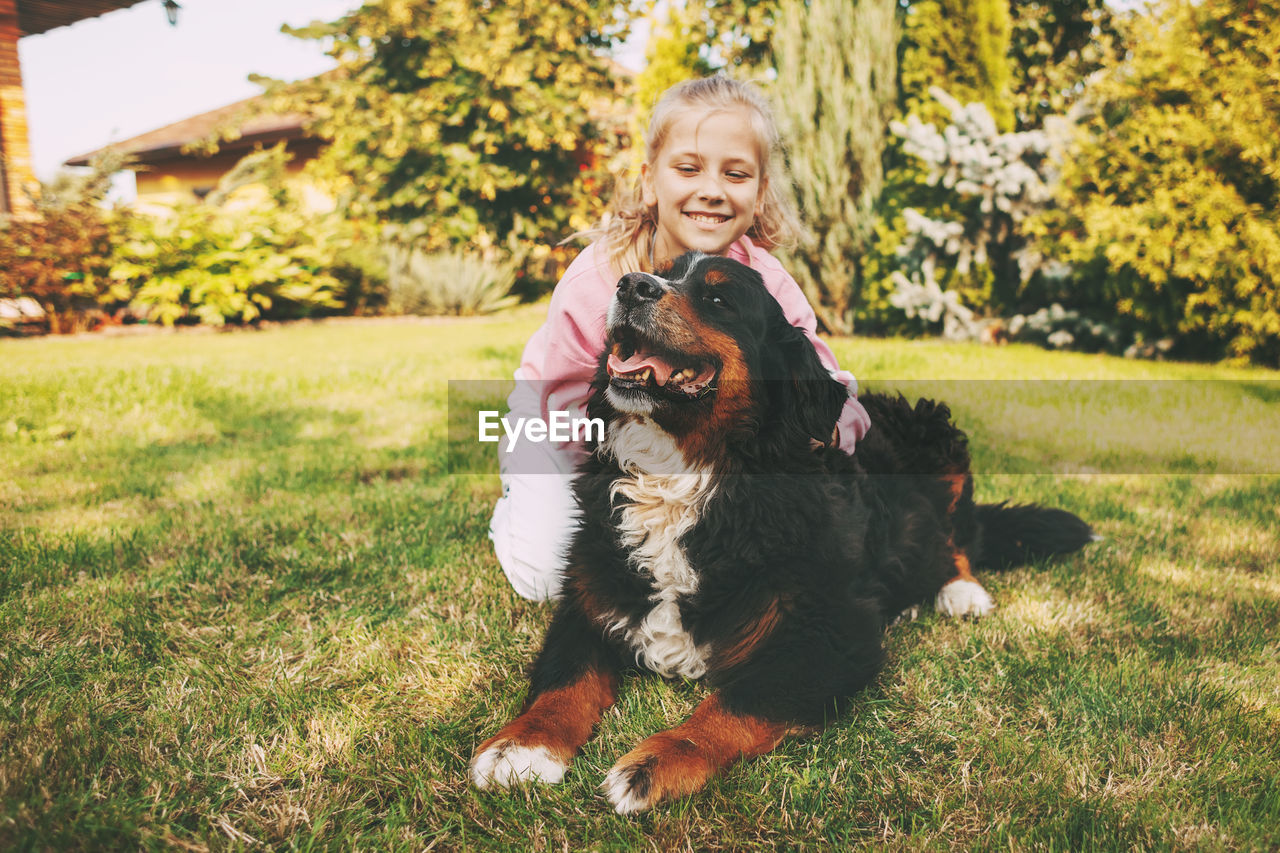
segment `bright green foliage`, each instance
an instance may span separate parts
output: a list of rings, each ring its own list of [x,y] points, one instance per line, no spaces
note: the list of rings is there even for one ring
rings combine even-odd
[[[178,209],[172,218],[140,220],[132,239],[119,248],[111,274],[115,280],[136,288],[133,304],[146,318],[169,325],[186,320],[219,326],[229,322],[251,322],[263,316],[300,316],[315,308],[340,308],[333,294],[339,283],[326,273],[313,273],[327,251],[308,236],[310,225],[287,214],[255,212],[230,216],[214,208],[192,205]]]
[[[342,283],[329,272],[342,250],[361,238],[359,226],[336,215],[321,216],[305,213],[283,184],[284,150],[280,148],[254,155],[225,178],[211,199],[228,197],[244,179],[265,180],[270,199],[248,208],[222,207],[206,203],[181,206],[168,218],[136,217],[127,239],[115,248],[110,276],[119,291],[132,294],[133,308],[149,319],[169,325],[185,320],[220,326],[228,322],[249,322],[264,317],[296,317],[341,307]]]
[[[860,290],[859,262],[874,223],[873,206],[881,190],[886,126],[892,111],[895,61],[895,17],[893,0],[861,0],[853,5],[837,0],[787,0],[774,36],[777,114],[784,138],[788,141],[798,204],[810,236],[789,257],[787,266],[808,295],[822,324],[829,332],[852,332],[854,306]]]
[[[691,0],[690,6],[702,10],[709,41],[725,64],[752,69],[764,69],[772,50],[771,43],[781,4],[779,0]]]
[[[614,93],[601,53],[616,34],[615,4],[593,0],[563,0],[534,4],[476,3],[469,0],[375,0],[333,23],[288,31],[299,37],[330,40],[328,51],[339,61],[339,71],[290,91],[282,88],[281,106],[303,107],[316,118],[312,131],[331,142],[321,159],[329,172],[350,179],[358,203],[377,219],[403,225],[400,237],[419,241],[429,250],[460,243],[483,249],[512,237],[535,243],[554,243],[594,222],[603,204],[590,185],[602,142],[592,110]]]
[[[1040,2],[1011,4],[1012,32],[1009,54],[1012,77],[1011,93],[1018,130],[1039,127],[1048,115],[1064,115],[1081,91],[1080,82],[1099,69],[1107,56],[1113,53],[1116,43],[1112,11],[1105,0],[1040,0]]]
[[[1177,337],[1183,354],[1211,357],[1226,354],[1268,364],[1280,363],[1280,99],[1280,3],[1206,0],[1200,4],[1172,3],[1131,23],[1129,60],[1109,66],[1087,96],[1094,110],[1064,173],[1063,212],[1042,222],[1043,234],[1058,241],[1057,252],[1079,266],[1080,301],[1114,311],[1149,338]]]
[[[519,300],[509,294],[516,279],[518,263],[514,260],[496,261],[458,250],[427,253],[417,248],[389,245],[387,311],[394,314],[443,315],[471,315],[491,313],[514,305]]]
[[[1011,41],[1011,19],[1007,0],[920,0],[907,6],[902,17],[899,105],[903,116],[914,114],[934,123],[945,123],[947,115],[927,94],[930,87],[939,87],[963,103],[980,102],[987,106],[1001,131],[1012,130],[1014,117],[1011,98],[1012,74],[1008,55]]]
[[[711,65],[701,54],[699,28],[688,8],[668,7],[666,20],[660,22],[654,17],[652,34],[645,50],[646,66],[636,79],[636,128],[641,129],[647,127],[648,117],[657,101],[669,87],[687,79],[706,76],[712,71]]]

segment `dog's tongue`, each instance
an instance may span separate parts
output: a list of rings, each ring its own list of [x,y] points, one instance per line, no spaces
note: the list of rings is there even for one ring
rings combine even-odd
[[[617,374],[630,374],[648,367],[652,369],[654,378],[658,385],[665,385],[673,371],[672,366],[653,354],[637,353],[625,360],[621,359],[616,353],[610,353],[608,360],[608,366],[611,371]]]

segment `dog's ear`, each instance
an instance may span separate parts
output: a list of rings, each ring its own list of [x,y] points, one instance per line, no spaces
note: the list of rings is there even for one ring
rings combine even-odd
[[[822,364],[810,341],[800,329],[789,325],[779,308],[771,322],[763,350],[766,406],[761,425],[761,440],[776,453],[784,455],[810,451],[812,440],[825,444],[830,443],[838,418],[848,396],[845,386],[833,378]]]

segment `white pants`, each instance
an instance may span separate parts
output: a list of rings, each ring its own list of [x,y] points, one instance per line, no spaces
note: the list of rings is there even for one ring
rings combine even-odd
[[[495,505],[489,532],[499,564],[516,592],[527,599],[544,600],[558,597],[562,582],[563,564],[579,515],[572,491],[575,456],[558,451],[554,444],[522,442],[513,453],[499,452],[503,493]],[[511,411],[517,415],[540,411],[534,383],[523,383],[517,370],[517,387],[508,400]]]

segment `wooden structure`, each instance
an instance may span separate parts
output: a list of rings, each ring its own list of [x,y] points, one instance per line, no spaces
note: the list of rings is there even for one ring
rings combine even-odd
[[[88,18],[135,5],[145,0],[0,0],[0,215],[28,213],[31,209],[30,196],[38,187],[33,174],[25,104],[17,44],[20,37],[38,34]]]
[[[305,117],[300,114],[274,114],[264,110],[260,96],[197,115],[67,160],[67,166],[88,166],[97,154],[110,150],[127,154],[131,160],[125,167],[135,172],[138,209],[153,211],[202,198],[216,187],[221,178],[245,155],[257,149],[268,148],[283,142],[291,156],[287,171],[294,176],[319,153],[323,142],[304,134]],[[216,139],[216,150],[210,150],[209,142]]]

